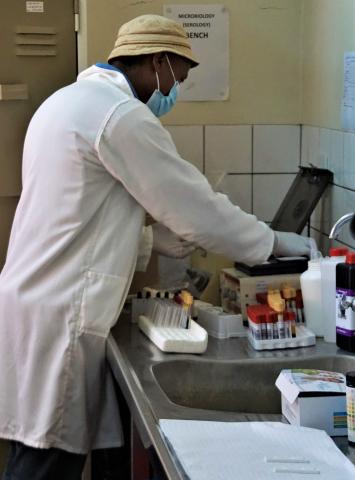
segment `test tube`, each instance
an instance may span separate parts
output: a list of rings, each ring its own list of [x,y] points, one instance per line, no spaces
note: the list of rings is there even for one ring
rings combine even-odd
[[[283,313],[285,309],[285,301],[284,299],[280,299],[276,302],[275,300],[273,307],[277,314],[277,319],[278,319],[277,323],[278,327],[278,335],[279,339],[283,339],[286,338],[286,325],[284,319],[284,315]]]
[[[279,338],[278,327],[278,323],[277,325],[278,320],[277,315],[276,313],[273,313],[269,315],[271,316],[273,323],[273,339],[277,339]]]
[[[292,335],[291,330],[291,324],[289,315],[289,311],[284,311],[283,314],[284,318],[285,330],[285,338],[291,338]]]
[[[266,318],[266,325],[267,335],[267,339],[273,339],[273,321],[272,314],[268,314]]]
[[[193,302],[193,297],[190,293],[186,291],[182,291],[181,297],[183,301],[183,305],[182,309],[184,314],[185,319],[184,317],[185,328],[188,329],[189,327],[189,318],[191,313],[191,309]]]
[[[253,323],[252,331],[253,335],[256,340],[261,340],[263,339],[262,330],[262,324],[264,324],[265,320],[265,316],[263,315],[257,315],[255,319],[255,323],[253,320],[252,324]]]
[[[300,323],[305,323],[305,320],[303,308],[303,301],[302,294],[300,290],[298,290],[296,296],[296,302],[297,318],[297,322]]]
[[[162,326],[167,327],[171,327],[172,325],[172,305],[170,301],[166,299],[162,299],[160,303],[162,311]]]
[[[291,306],[290,310],[294,315],[295,322],[297,322],[297,318],[298,314],[297,315],[296,301],[294,298],[291,302]]]
[[[248,307],[247,309],[248,319],[248,323],[250,331],[252,335],[255,340],[260,340],[262,339],[261,330],[260,319],[261,315],[256,314],[253,310],[254,309]]]
[[[292,312],[289,312],[290,321],[291,329],[291,334],[292,338],[295,338],[297,334],[296,327],[296,315],[294,311],[290,311]]]
[[[261,339],[263,340],[267,339],[267,320],[266,315],[262,314],[264,315],[260,315],[260,323],[261,335]]]
[[[282,312],[277,314],[277,318],[278,334],[278,338],[280,339],[284,339],[285,337],[285,324],[283,316],[283,314]]]
[[[285,300],[287,309],[290,310],[292,309],[292,301],[295,299],[296,295],[296,289],[286,283],[282,285],[282,295]]]

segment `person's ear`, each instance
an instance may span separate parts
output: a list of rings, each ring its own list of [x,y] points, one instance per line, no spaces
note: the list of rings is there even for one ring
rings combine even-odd
[[[155,71],[159,74],[162,68],[163,63],[165,59],[165,53],[163,52],[160,52],[153,54],[152,60]]]

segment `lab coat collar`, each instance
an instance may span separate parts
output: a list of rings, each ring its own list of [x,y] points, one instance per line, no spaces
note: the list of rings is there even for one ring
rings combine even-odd
[[[132,85],[129,80],[122,71],[110,65],[102,64],[98,64],[90,67],[80,73],[77,78],[77,81],[80,81],[84,79],[91,79],[95,80],[106,81],[115,84],[119,88],[125,92],[129,96],[138,98],[136,93]]]

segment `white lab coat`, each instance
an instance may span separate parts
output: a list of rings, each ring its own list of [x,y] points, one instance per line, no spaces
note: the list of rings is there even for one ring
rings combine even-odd
[[[224,195],[214,193],[198,170],[179,156],[169,134],[145,105],[135,98],[125,77],[119,72],[93,66],[79,75],[77,82],[58,91],[45,101],[35,114],[28,128],[23,154],[23,190],[13,225],[6,263],[0,277],[0,437],[16,440],[37,448],[57,447],[76,453],[86,453],[90,449],[122,445],[120,422],[112,384],[105,362],[106,339],[120,312],[136,265],[145,210],[176,233],[208,250],[250,263],[263,262],[271,253],[274,235],[268,227],[230,203]],[[144,267],[150,254],[151,239],[147,236],[140,259]]]

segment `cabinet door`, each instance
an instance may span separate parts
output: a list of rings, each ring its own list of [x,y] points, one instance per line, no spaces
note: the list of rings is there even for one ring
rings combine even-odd
[[[76,36],[74,22],[74,0],[56,0],[35,1],[13,0],[2,0],[0,7],[0,30],[1,34],[0,49],[0,270],[3,265],[12,217],[21,191],[21,161],[24,137],[30,118],[43,100],[59,88],[74,81],[77,73],[76,48]]]

